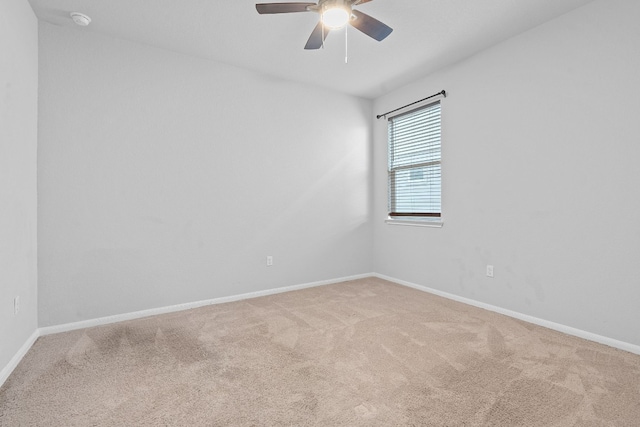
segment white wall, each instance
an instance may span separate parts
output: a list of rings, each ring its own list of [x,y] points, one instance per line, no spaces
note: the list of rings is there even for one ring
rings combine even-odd
[[[245,70],[74,29],[40,23],[40,29],[39,250],[40,264],[39,311],[41,327],[105,316],[371,272],[372,231],[368,221],[371,202],[371,101],[283,81]],[[266,255],[274,256],[274,266],[266,268]]]
[[[386,124],[383,119],[374,123],[374,269],[379,273],[636,345],[640,344],[640,200],[638,189],[640,182],[640,25],[640,2],[629,0],[599,0],[492,48],[458,64],[376,100],[373,113],[380,113],[446,88],[450,96],[443,101],[443,229],[392,226],[384,224],[386,209]],[[495,279],[485,277],[485,264],[495,265]]]
[[[37,170],[36,146],[37,142],[38,37],[37,19],[26,0],[3,0],[0,4],[0,371],[5,367],[36,329],[37,325],[37,255],[36,247],[37,229]],[[13,301],[17,295],[20,299],[20,312],[14,316]]]

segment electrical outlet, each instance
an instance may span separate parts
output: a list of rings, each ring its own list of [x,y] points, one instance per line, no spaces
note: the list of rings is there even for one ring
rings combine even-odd
[[[14,299],[14,315],[17,315],[19,312],[19,296],[16,296]]]
[[[267,256],[266,259],[266,265],[268,266],[272,266],[273,264],[273,256]]]
[[[487,265],[486,268],[486,276],[492,278],[494,277],[494,266],[492,265]]]

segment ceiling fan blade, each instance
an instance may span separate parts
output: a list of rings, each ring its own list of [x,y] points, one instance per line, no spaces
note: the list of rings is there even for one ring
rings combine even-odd
[[[355,28],[378,41],[382,41],[394,30],[385,24],[366,14],[354,9],[352,12],[356,18],[349,22]]]
[[[305,12],[309,11],[308,8],[310,6],[316,6],[316,3],[300,2],[293,3],[266,3],[256,4],[256,8],[259,14],[273,14],[286,13]]]
[[[352,4],[352,6],[363,4],[369,2],[373,0],[354,0]]]
[[[309,50],[318,49],[322,46],[323,42],[326,38],[330,30],[327,28],[324,29],[324,40],[323,38],[323,25],[320,20],[316,26],[310,36],[306,44],[304,49]]]

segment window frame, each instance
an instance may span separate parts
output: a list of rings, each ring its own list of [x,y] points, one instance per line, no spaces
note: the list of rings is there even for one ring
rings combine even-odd
[[[438,99],[434,101],[432,100],[412,109],[399,112],[387,118],[387,217],[385,221],[387,224],[429,227],[442,227],[443,223],[442,192],[442,99]],[[392,144],[390,127],[393,120],[399,117],[414,113],[421,110],[425,110],[436,104],[439,104],[439,116],[437,120],[439,122],[438,160],[433,160],[411,163],[406,164],[398,167],[392,167]],[[411,212],[393,212],[392,207],[397,207],[394,201],[397,191],[393,191],[392,185],[393,180],[392,175],[402,170],[409,170],[413,168],[434,166],[439,164],[440,168],[439,182],[440,180],[439,197],[440,212],[423,212],[419,213]]]

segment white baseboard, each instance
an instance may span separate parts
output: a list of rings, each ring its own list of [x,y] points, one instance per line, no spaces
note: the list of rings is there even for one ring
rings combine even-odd
[[[180,304],[121,314],[92,319],[76,322],[39,328],[40,336],[42,336],[114,323],[162,314],[186,310],[210,305],[230,302],[287,292],[297,290],[364,278],[368,277],[372,277],[372,273],[363,274],[302,284],[283,287],[212,299]]]
[[[0,372],[0,388],[18,365],[22,359],[27,353],[40,335],[38,328],[32,334],[25,342],[18,351],[4,368]]]
[[[456,295],[419,285],[399,279],[376,273],[366,273],[357,275],[272,289],[175,305],[116,315],[36,329],[10,361],[0,372],[0,387],[3,384],[35,342],[38,337],[58,333],[113,323],[167,313],[175,312],[210,305],[242,300],[286,292],[371,277],[376,277],[452,300],[498,313],[557,331],[640,355],[640,346],[595,334],[575,328],[538,318]]]
[[[484,309],[554,330],[567,334],[623,350],[640,355],[640,346],[589,332],[543,319],[488,304],[474,300],[427,287],[373,272],[373,276],[409,287],[466,304]]]
[[[364,278],[373,276],[372,272],[356,275],[295,285],[212,299],[157,308],[87,320],[59,325],[37,328],[9,362],[0,372],[0,388],[35,342],[41,336],[91,327],[167,313],[175,312],[204,306],[248,299],[302,289],[326,285]]]

